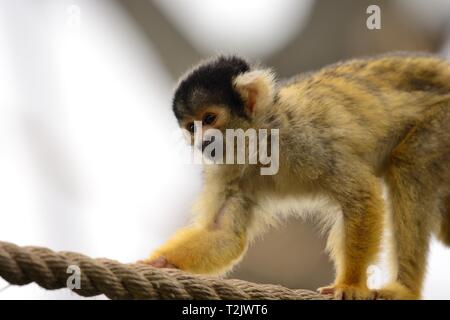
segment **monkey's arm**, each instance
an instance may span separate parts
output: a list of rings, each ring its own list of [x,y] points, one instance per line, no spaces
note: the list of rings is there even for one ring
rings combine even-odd
[[[220,189],[215,190],[206,184],[203,192],[194,208],[198,215],[194,224],[177,232],[171,239],[153,253],[146,262],[157,267],[175,267],[190,272],[206,274],[218,274],[226,271],[239,261],[247,247],[247,231],[251,216],[251,209],[248,201],[238,193],[230,193]]]

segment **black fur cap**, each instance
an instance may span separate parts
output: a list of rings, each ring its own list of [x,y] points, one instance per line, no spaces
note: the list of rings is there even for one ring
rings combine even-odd
[[[228,106],[232,112],[239,116],[245,116],[244,103],[238,93],[233,87],[233,79],[237,76],[250,70],[250,66],[244,59],[234,56],[220,56],[216,58],[202,63],[184,76],[180,82],[175,92],[172,104],[173,111],[178,120],[182,119],[186,115],[195,113],[197,108],[208,104],[220,104]]]

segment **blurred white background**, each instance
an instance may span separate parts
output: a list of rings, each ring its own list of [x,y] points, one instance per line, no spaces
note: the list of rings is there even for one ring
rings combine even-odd
[[[142,259],[189,220],[189,207],[201,185],[200,168],[180,163],[178,152],[168,145],[177,125],[170,108],[172,88],[179,73],[201,57],[218,52],[235,52],[276,64],[281,74],[287,75],[284,56],[298,57],[299,63],[291,72],[303,71],[300,62],[313,67],[353,54],[365,53],[351,41],[339,41],[346,46],[325,57],[326,49],[317,51],[317,57],[302,53],[312,46],[296,52],[292,48],[299,43],[297,37],[311,26],[315,1],[273,0],[239,2],[235,1],[154,1],[150,8],[159,12],[162,23],[170,22],[176,32],[155,29],[150,23],[161,23],[155,18],[141,19],[139,7],[149,5],[147,1],[65,1],[0,0],[0,215],[0,239],[22,245],[41,245],[57,250],[79,251],[91,256],[104,256],[126,262]],[[427,1],[427,10],[412,10],[410,14],[423,26],[418,35],[429,33],[429,39],[440,39],[439,45],[419,37],[400,48],[378,47],[368,50],[373,52],[397,49],[445,50],[448,25],[436,21],[449,21],[449,1]],[[273,272],[274,266],[264,267],[271,259],[270,255],[288,243],[292,249],[296,238],[283,238],[283,232],[276,231],[267,239],[278,239],[249,251],[248,261],[233,276],[256,280],[275,281],[283,276]],[[433,241],[424,298],[433,299],[450,299],[450,250]],[[297,270],[317,271],[318,282],[325,285],[331,278],[330,266],[322,252],[322,241],[309,234],[295,251],[303,261]],[[0,277],[0,299],[31,298],[56,299],[79,298],[68,290],[46,291],[34,285],[23,287],[8,286]],[[279,280],[283,285],[312,287],[306,279],[311,275],[304,271],[300,278],[304,282],[292,282],[288,279]],[[325,39],[307,34],[304,39],[318,44]],[[315,22],[324,25],[327,34],[333,33],[329,20]],[[167,47],[171,35],[185,39]],[[178,44],[188,42],[191,51],[179,51]],[[396,1],[397,10],[406,10],[405,1]],[[295,261],[277,259],[278,263],[297,266]],[[176,57],[171,65],[166,62],[171,54]],[[301,255],[311,249],[315,251],[307,258]],[[256,268],[252,262],[257,261],[261,268]],[[290,269],[277,269],[290,274]],[[318,244],[307,243],[316,239]],[[365,19],[365,10],[360,15]]]

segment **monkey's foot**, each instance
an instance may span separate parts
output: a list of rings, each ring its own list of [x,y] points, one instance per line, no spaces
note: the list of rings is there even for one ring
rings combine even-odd
[[[377,296],[378,298],[388,300],[415,300],[420,298],[419,294],[415,294],[409,289],[403,285],[397,282],[394,282],[387,285],[383,288],[378,290],[376,290]]]
[[[176,269],[177,267],[169,262],[164,256],[160,256],[158,257],[153,259],[141,260],[137,262],[140,263],[147,264],[156,268],[169,268]]]
[[[333,295],[335,299],[340,300],[373,300],[377,298],[377,292],[371,290],[364,286],[348,285],[342,284],[333,285],[324,287],[322,287],[316,290],[323,295]]]

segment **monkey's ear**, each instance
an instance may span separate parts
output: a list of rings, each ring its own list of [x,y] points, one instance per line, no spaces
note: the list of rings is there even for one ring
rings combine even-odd
[[[241,74],[234,79],[234,86],[244,101],[248,114],[253,115],[262,110],[273,103],[274,96],[275,78],[274,73],[270,70],[266,69],[264,70],[257,70],[251,71]]]

